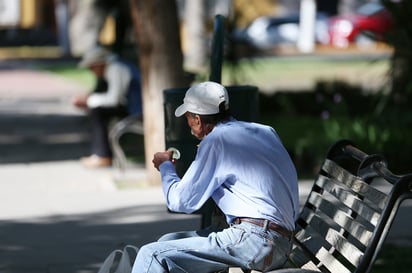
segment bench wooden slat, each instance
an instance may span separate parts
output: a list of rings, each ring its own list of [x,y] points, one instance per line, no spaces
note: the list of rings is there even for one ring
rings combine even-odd
[[[332,256],[327,250],[323,248],[319,250],[317,257],[322,257],[322,264],[332,273],[338,272],[341,273],[350,273],[354,270],[353,269],[349,269],[342,264],[340,262],[336,257]]]
[[[308,213],[308,217],[305,218],[311,220],[307,221],[308,226],[305,227],[305,229],[322,237],[330,246],[326,248],[330,251],[332,247],[337,251],[348,261],[355,266],[359,263],[359,261],[363,254],[364,253],[360,250],[353,244],[344,236],[337,230],[333,228],[333,225],[331,225],[325,221],[325,217],[320,216],[306,210],[307,211],[302,213]]]
[[[317,266],[318,268],[324,266],[331,272],[348,273],[352,272],[328,251],[331,247],[329,243],[321,236],[315,231],[308,226],[303,230],[297,233],[296,237],[300,243],[301,247],[303,247],[313,253],[316,258],[320,262]]]
[[[302,249],[298,246],[296,246],[292,251],[290,255],[288,263],[286,267],[293,267],[311,270],[319,271],[319,268],[314,264],[312,260],[309,259],[307,255],[305,255]]]
[[[382,214],[383,208],[387,203],[387,199],[385,194],[381,192],[380,197],[375,194],[371,195],[368,193],[377,192],[374,188],[370,186],[365,183],[358,180],[356,184],[366,184],[365,187],[367,191],[364,196],[355,194],[348,188],[340,182],[330,178],[320,175],[317,180],[315,184],[321,187],[332,195],[341,200],[345,199],[351,202],[351,200],[357,200],[353,202],[361,203],[368,207],[372,210],[377,212],[378,214]]]
[[[341,167],[334,162],[328,159],[326,159],[322,167],[322,169],[330,175],[330,176],[338,181],[337,183],[344,185],[355,193],[357,193],[366,198],[365,202],[368,202],[372,207],[376,207],[383,210],[387,203],[387,194],[380,191],[369,184],[365,182],[360,178],[350,173],[346,170]]]
[[[355,221],[351,216],[332,205],[327,201],[325,199],[320,207],[321,212],[317,212],[321,218],[327,217],[337,225],[348,233],[355,239],[359,242],[358,247],[362,247],[365,248],[370,241],[372,237],[373,233],[367,228],[363,225]],[[313,217],[313,211],[305,207],[302,211],[299,219],[304,222],[309,223],[311,218]]]
[[[341,214],[346,215],[352,219],[352,223],[357,223],[357,225],[361,225],[364,230],[373,231],[375,226],[362,217],[356,217],[356,219],[353,218],[353,210],[352,210],[346,206],[331,201],[324,198],[324,196],[320,194],[315,192],[311,192],[308,198],[307,203],[305,207],[311,206],[321,211],[327,215],[334,215],[337,213]],[[350,223],[345,223],[348,224]]]
[[[327,178],[323,176],[319,176],[315,183],[322,188],[328,192],[332,196],[336,198],[342,204],[349,208],[351,211],[356,212],[356,214],[362,217],[367,221],[376,226],[380,217],[381,210],[377,211],[369,206],[364,202],[359,197],[354,195],[349,191],[337,184],[332,182],[332,180]]]

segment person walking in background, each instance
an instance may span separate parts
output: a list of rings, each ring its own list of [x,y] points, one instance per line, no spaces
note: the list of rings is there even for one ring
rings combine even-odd
[[[217,206],[225,216],[228,227],[198,231],[169,233],[163,236],[156,242],[145,245],[140,248],[133,266],[132,273],[149,272],[217,272],[233,266],[265,272],[280,267],[285,263],[292,246],[291,241],[299,208],[298,187],[298,180],[295,166],[274,129],[262,124],[238,121],[229,114],[229,97],[225,87],[215,82],[204,82],[190,87],[185,95],[183,104],[176,109],[175,115],[185,117],[193,135],[201,141],[195,158],[182,178],[178,177],[173,162],[172,151],[159,152],[154,155],[153,166],[161,172],[162,186],[168,208],[175,212],[191,213],[199,209],[209,198],[213,199]]]
[[[91,155],[80,159],[84,166],[93,168],[111,166],[112,162],[112,153],[108,137],[109,123],[115,117],[122,118],[131,115],[142,115],[141,85],[139,72],[135,66],[119,59],[116,55],[112,53],[103,47],[97,46],[86,52],[79,64],[79,67],[86,68],[93,72],[96,77],[96,84],[94,90],[90,94],[74,97],[72,101],[73,105],[86,111],[90,119],[91,125]]]

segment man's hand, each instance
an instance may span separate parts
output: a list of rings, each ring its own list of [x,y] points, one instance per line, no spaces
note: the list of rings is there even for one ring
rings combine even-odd
[[[166,161],[170,161],[174,163],[172,159],[173,151],[167,151],[163,152],[159,152],[155,153],[152,161],[154,165],[154,166],[158,171],[159,169],[160,164],[161,164]]]
[[[88,108],[87,104],[87,100],[88,96],[86,95],[79,95],[72,98],[72,104],[77,107],[86,110]]]

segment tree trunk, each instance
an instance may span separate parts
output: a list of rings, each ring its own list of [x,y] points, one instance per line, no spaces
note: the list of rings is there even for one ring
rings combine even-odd
[[[188,84],[185,80],[183,68],[183,58],[180,44],[179,27],[176,2],[170,0],[166,1],[162,0],[130,0],[130,4],[137,44],[139,63],[142,76],[142,92],[145,139],[145,162],[150,184],[160,184],[160,176],[158,172],[152,165],[152,156],[156,152],[165,150],[163,97],[163,89],[186,86]]]
[[[207,46],[206,23],[206,4],[205,0],[191,0],[185,2],[185,46],[186,44],[185,53],[185,66],[189,70],[197,73],[206,71],[207,61]]]

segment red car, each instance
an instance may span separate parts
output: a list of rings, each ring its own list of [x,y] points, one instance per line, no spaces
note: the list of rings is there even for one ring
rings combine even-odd
[[[329,23],[329,41],[332,46],[340,48],[345,48],[352,44],[359,46],[369,45],[378,41],[382,41],[386,32],[391,29],[393,22],[391,15],[381,4],[373,2],[364,5],[359,8],[356,13],[340,16],[331,17]]]

